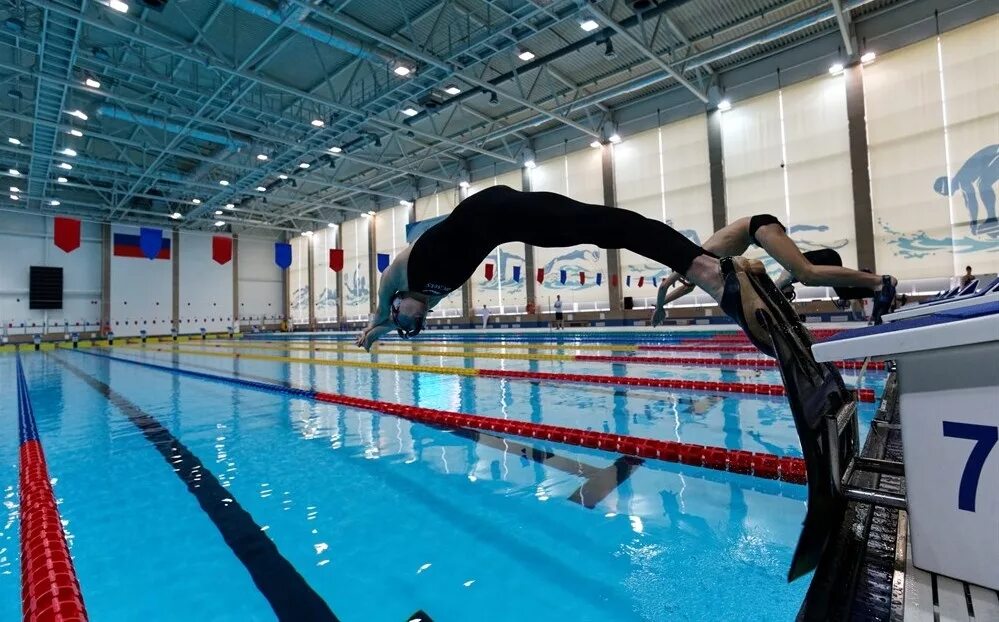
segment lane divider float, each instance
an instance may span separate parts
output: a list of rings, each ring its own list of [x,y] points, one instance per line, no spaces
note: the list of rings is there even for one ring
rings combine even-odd
[[[69,551],[52,487],[31,404],[28,388],[19,353],[16,360],[20,447],[19,452],[19,469],[21,552],[22,613],[24,622],[84,622],[88,619],[75,569]]]
[[[477,353],[464,354],[456,352],[431,350],[415,346],[410,349],[388,348],[383,347],[375,349],[373,354],[391,354],[446,357],[451,358],[477,358],[501,360],[554,361],[640,364],[648,364],[674,366],[705,366],[723,368],[756,369],[775,369],[779,366],[775,359],[763,358],[751,358],[737,359],[717,357],[679,357],[559,354]],[[309,346],[260,345],[230,341],[220,343],[198,344],[204,347],[261,350],[362,353],[356,348]],[[863,366],[863,361],[853,360],[835,361],[837,367],[848,370],[860,370]],[[867,370],[885,370],[885,362],[870,362]]]
[[[380,412],[427,424],[492,432],[602,450],[640,457],[800,484],[806,481],[805,461],[800,458],[655,439],[651,439],[578,429],[562,426],[513,420],[454,412],[336,394],[264,382],[224,376],[115,356],[99,352],[75,350],[80,354],[100,357],[129,364],[220,383],[274,392],[331,404]]]
[[[253,360],[397,371],[421,372],[450,375],[594,384],[626,386],[661,389],[771,396],[777,397],[785,395],[785,387],[780,384],[748,383],[678,379],[648,378],[587,374],[560,373],[455,367],[416,365],[333,359],[322,359],[248,354],[174,348],[152,348],[145,346],[137,349],[150,351]],[[866,388],[857,390],[859,400],[865,402],[875,402],[875,390]]]

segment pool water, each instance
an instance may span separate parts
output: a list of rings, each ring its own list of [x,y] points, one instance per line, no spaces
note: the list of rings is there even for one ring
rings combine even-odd
[[[435,372],[341,366],[342,361],[636,376],[779,383],[776,370],[728,370],[587,362],[390,354],[371,355],[347,349],[304,351],[285,346],[337,346],[335,341],[301,339],[201,343],[161,344],[21,354],[40,437],[88,612],[92,620],[407,620],[498,621],[544,618],[582,620],[793,620],[809,580],[787,584],[785,578],[806,506],[804,486],[552,443],[443,429],[392,416],[132,365],[127,360],[430,408],[784,455],[801,455],[784,398],[489,378]],[[6,513],[0,540],[0,620],[19,617],[18,445],[14,355],[0,356],[0,426],[0,478]],[[488,349],[455,349],[460,354],[531,353],[524,349],[499,350],[493,342]],[[586,342],[600,346],[629,340],[597,333]],[[862,384],[880,393],[884,375],[869,372]],[[451,335],[417,343],[420,348],[463,340]],[[860,418],[870,421],[875,405],[862,404]],[[683,333],[677,340],[705,337]]]

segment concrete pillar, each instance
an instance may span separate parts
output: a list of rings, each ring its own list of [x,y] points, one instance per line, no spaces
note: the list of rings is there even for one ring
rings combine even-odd
[[[101,226],[102,248],[102,266],[101,289],[100,327],[99,332],[102,336],[106,335],[107,331],[112,330],[111,323],[111,260],[113,249],[112,233],[110,224],[105,224]]]
[[[856,242],[859,267],[876,271],[870,175],[869,169],[863,77],[863,70],[859,63],[845,69],[845,81],[852,180]]]
[[[343,282],[343,270],[335,272],[336,304],[336,315],[338,324],[342,327],[344,320]],[[343,223],[340,223],[336,229],[335,240],[334,244],[336,249],[343,249]]]
[[[238,234],[232,234],[232,260],[233,265],[232,270],[232,315],[231,322],[234,332],[238,332],[237,328],[239,324],[241,312],[239,293],[239,245]]]
[[[290,314],[290,280],[289,269],[281,269],[282,281],[282,302],[281,313],[282,317],[281,321],[289,332],[292,328]],[[283,242],[290,243],[290,236],[286,235]]]
[[[311,330],[315,330],[316,326],[315,309],[315,294],[314,287],[315,281],[314,276],[314,256],[315,252],[314,247],[314,242],[315,236],[308,237],[307,252],[307,256],[308,262],[307,267],[308,291],[308,323]]]
[[[537,291],[536,270],[533,246],[525,244],[525,262],[523,279],[526,278],[526,296],[528,304],[533,303],[537,306]],[[521,167],[522,179],[522,191],[532,191],[532,184],[530,170],[526,167]]]
[[[375,225],[375,220],[377,216],[374,215],[367,219],[368,232],[369,258],[369,307],[372,314],[377,310],[377,296],[378,278],[379,274],[377,270],[377,251]]]
[[[464,282],[461,289],[462,295],[462,316],[466,322],[474,326],[476,318],[474,314],[472,288],[471,283],[471,279]],[[458,197],[459,203],[469,197],[469,189],[458,185]]]
[[[610,276],[616,274],[621,275],[621,257],[619,249],[605,249],[607,260],[607,268],[608,272],[606,276],[609,290],[609,304],[611,313],[620,313],[623,309],[623,301],[622,290],[620,281],[616,282]],[[602,159],[603,201],[606,206],[616,207],[616,187],[614,165],[614,150],[613,143],[601,146]]]
[[[174,229],[172,233],[172,247],[171,251],[172,271],[172,298],[171,325],[176,329],[179,334],[181,332],[180,321],[180,230]]]
[[[713,226],[715,231],[725,227],[727,220],[727,212],[725,190],[725,180],[722,135],[721,130],[722,114],[720,110],[715,109],[707,112],[707,122],[710,178]]]

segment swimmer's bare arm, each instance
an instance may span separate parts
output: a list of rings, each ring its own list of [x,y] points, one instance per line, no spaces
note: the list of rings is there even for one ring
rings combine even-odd
[[[391,301],[394,294],[399,291],[406,291],[408,286],[407,271],[409,252],[409,247],[399,253],[382,275],[378,290],[378,303],[377,308],[368,325],[356,340],[356,345],[368,349],[376,340],[393,329],[390,314]]]
[[[657,292],[657,299],[652,319],[652,325],[657,326],[661,324],[665,318],[665,305],[693,291],[694,285],[682,285],[669,294],[668,292],[669,288],[680,280],[680,274],[675,272],[661,282]]]

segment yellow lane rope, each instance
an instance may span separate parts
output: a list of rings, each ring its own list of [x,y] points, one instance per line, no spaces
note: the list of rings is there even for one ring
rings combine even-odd
[[[542,344],[537,345],[521,344],[499,344],[472,342],[459,342],[437,343],[425,341],[423,342],[408,342],[413,348],[424,347],[429,347],[445,349],[518,350],[586,350],[632,352],[638,351],[638,345],[598,345],[590,344],[568,345]],[[332,350],[352,350],[361,351],[361,349],[352,343],[342,343],[332,342],[337,344],[322,346]],[[259,342],[273,344],[280,344],[286,342],[282,340],[243,339],[241,343]],[[374,350],[379,350],[386,347],[394,347],[395,345],[382,344],[374,346]],[[287,343],[305,344],[310,342],[295,340],[287,340]],[[301,345],[302,348],[311,349],[316,346]],[[322,340],[310,343],[331,343],[328,341]],[[407,343],[399,343],[404,347]]]

